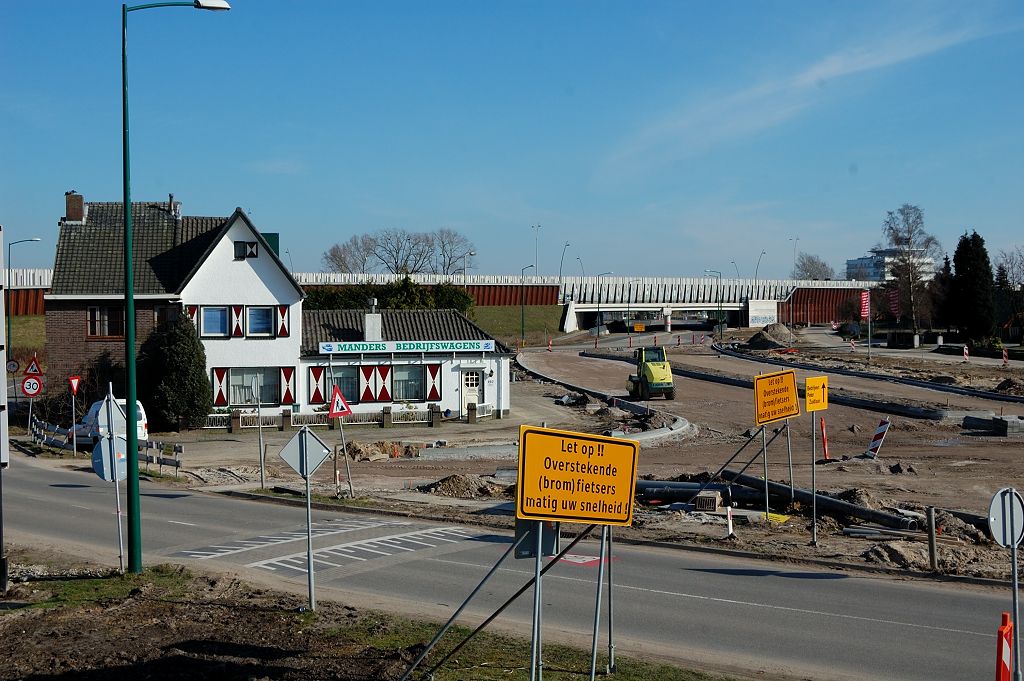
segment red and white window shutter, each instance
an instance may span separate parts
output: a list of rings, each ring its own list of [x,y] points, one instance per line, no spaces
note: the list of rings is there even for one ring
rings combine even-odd
[[[441,376],[440,372],[441,364],[426,364],[427,376],[427,401],[441,400]]]
[[[240,305],[231,305],[230,309],[232,337],[244,337],[244,306]]]
[[[275,307],[277,334],[278,337],[290,337],[289,305],[277,305]]]
[[[326,403],[325,392],[325,386],[326,372],[325,367],[309,367],[309,404],[322,404]]]
[[[192,323],[198,331],[198,305],[187,305],[186,308],[188,316]]]
[[[213,368],[213,382],[214,406],[226,406],[229,404],[227,396],[227,390],[228,368]]]
[[[280,390],[281,388],[280,403],[283,405],[290,405],[295,403],[295,367],[280,367]]]
[[[359,366],[359,402],[392,402],[392,365]]]

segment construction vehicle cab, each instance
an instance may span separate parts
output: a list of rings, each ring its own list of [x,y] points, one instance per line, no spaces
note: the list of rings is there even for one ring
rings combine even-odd
[[[643,347],[634,351],[633,355],[636,362],[636,372],[628,377],[627,389],[631,398],[636,399],[647,400],[656,395],[664,395],[666,399],[673,400],[675,393],[672,372],[663,347]]]

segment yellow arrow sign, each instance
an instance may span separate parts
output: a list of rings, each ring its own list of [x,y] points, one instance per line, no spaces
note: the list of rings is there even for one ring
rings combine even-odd
[[[820,376],[818,377],[807,377],[805,384],[805,410],[810,412],[828,409],[828,380],[827,376]]]

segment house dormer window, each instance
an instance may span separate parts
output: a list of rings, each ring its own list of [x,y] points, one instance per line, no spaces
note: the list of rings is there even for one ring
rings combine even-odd
[[[249,258],[258,258],[258,243],[254,241],[253,242],[243,241],[234,241],[234,260],[241,260]]]

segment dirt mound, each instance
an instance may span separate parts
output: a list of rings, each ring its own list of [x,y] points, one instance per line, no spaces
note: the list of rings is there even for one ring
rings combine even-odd
[[[860,555],[868,562],[901,569],[928,570],[929,564],[927,550],[919,545],[897,540],[874,545]]]
[[[348,441],[346,447],[346,453],[353,461],[375,461],[401,457],[406,458],[411,458],[418,455],[418,450],[416,446],[387,441],[380,441],[373,443],[362,443],[355,441]]]
[[[945,511],[937,510],[935,514],[935,521],[937,532],[944,536],[954,538],[966,540],[978,545],[989,544],[988,539],[984,532],[983,532],[976,527]]]
[[[790,346],[792,336],[788,329],[783,325],[779,324],[770,324],[754,335],[747,343],[748,347],[752,349],[763,350],[777,349]]]
[[[1024,396],[1024,382],[1018,381],[1011,378],[1005,379],[995,386],[993,390],[1000,393],[1012,395],[1019,395]]]
[[[473,475],[454,474],[433,483],[419,487],[419,491],[446,497],[470,499],[482,497],[486,498],[507,496],[514,486],[508,486],[488,481],[481,477]]]
[[[867,490],[860,488],[851,488],[837,493],[833,493],[829,495],[837,499],[873,510],[878,510],[879,505]]]

